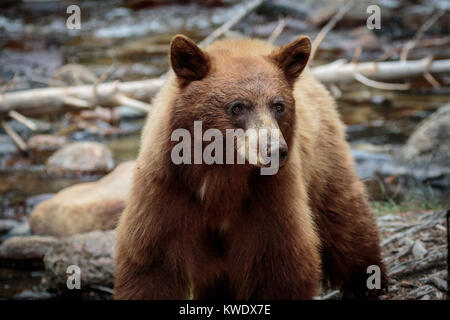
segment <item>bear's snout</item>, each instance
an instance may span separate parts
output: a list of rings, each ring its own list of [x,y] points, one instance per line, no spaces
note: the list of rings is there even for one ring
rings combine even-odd
[[[267,146],[267,156],[272,159],[274,158],[278,158],[280,167],[284,165],[288,157],[288,147],[286,143],[283,139],[280,139],[279,143],[276,144],[272,143]]]

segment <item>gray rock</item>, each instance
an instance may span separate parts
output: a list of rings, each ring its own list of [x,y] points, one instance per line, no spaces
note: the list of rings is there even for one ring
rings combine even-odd
[[[428,252],[421,240],[416,240],[412,248],[412,252],[415,258],[417,259],[421,259],[426,256],[427,252]]]
[[[361,179],[371,178],[372,177],[379,173],[383,175],[402,175],[407,173],[407,168],[393,163],[393,160],[390,155],[366,151],[364,150],[352,149],[351,152],[353,156],[355,163],[355,168],[358,175]]]
[[[102,144],[97,142],[74,142],[65,146],[56,152],[47,160],[46,167],[47,172],[51,174],[82,173],[106,173],[112,170],[114,166],[114,162],[112,154],[108,148]]]
[[[408,141],[403,151],[403,157],[407,163],[413,161],[415,162],[422,161],[428,163],[432,162],[441,165],[448,166],[450,158],[450,103],[440,108],[421,123],[408,140]]]
[[[373,148],[364,148],[352,149],[352,154],[354,158],[356,170],[360,178],[365,179],[370,178],[378,174],[385,176],[391,175],[408,177],[412,177],[418,181],[429,182],[433,185],[439,187],[445,187],[450,186],[450,104],[442,107],[422,122],[411,136],[405,146],[398,149],[392,148],[393,157],[387,154],[381,154]]]
[[[53,237],[39,236],[31,236],[27,237],[14,237],[7,240],[0,245],[0,259],[3,263],[26,262],[33,263],[38,262],[42,262],[42,260],[47,251],[57,242],[57,239]]]
[[[81,291],[88,291],[97,287],[103,287],[112,288],[114,280],[114,257],[116,238],[116,232],[112,230],[110,231],[96,231],[72,236],[61,240],[48,251],[44,258],[45,268],[45,273],[43,279],[43,284],[48,290],[66,294],[70,294],[77,290],[69,290],[67,287],[67,278],[68,280],[67,268],[72,265],[79,266],[81,273]]]
[[[34,209],[30,215],[29,223],[34,234],[61,237],[88,232],[96,230],[109,230],[115,228],[121,213],[125,207],[131,189],[133,169],[135,165],[134,161],[128,161],[120,164],[114,171],[97,181],[77,184],[64,189],[59,192],[52,198],[41,203]]]
[[[67,138],[63,136],[58,136],[47,134],[39,134],[31,137],[27,142],[28,147],[33,151],[39,152],[46,151],[53,151],[57,150],[67,143]]]
[[[438,180],[438,184],[443,185],[449,185],[450,179],[450,103],[440,108],[421,123],[408,140],[404,147],[395,157],[396,162],[409,168],[419,179]]]
[[[410,238],[408,237],[406,237],[400,240],[400,244],[405,245],[409,247],[412,247],[413,246],[415,242]]]

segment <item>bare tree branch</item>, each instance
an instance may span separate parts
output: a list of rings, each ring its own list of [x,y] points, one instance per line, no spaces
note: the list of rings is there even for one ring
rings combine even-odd
[[[318,49],[321,43],[325,38],[327,35],[334,27],[344,16],[352,7],[354,3],[354,1],[353,0],[349,0],[335,15],[321,30],[316,37],[313,42],[310,57],[310,61],[314,61],[313,60]]]

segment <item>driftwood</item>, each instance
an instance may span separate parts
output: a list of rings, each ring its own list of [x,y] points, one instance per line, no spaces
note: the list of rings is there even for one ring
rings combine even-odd
[[[431,251],[425,258],[415,260],[411,260],[392,267],[390,270],[389,275],[391,277],[400,278],[405,277],[409,275],[419,273],[435,268],[445,267],[447,264],[447,249],[445,247]]]
[[[361,63],[348,63],[344,60],[338,60],[332,63],[315,67],[313,71],[314,76],[322,82],[327,84],[330,83],[347,82],[354,81],[357,74],[361,75],[370,79],[385,81],[417,77],[423,76],[425,72],[436,73],[441,73],[450,72],[450,59],[440,60],[433,60],[429,58],[412,61],[365,62]]]
[[[96,85],[90,85],[66,87],[55,87],[36,89],[0,94],[0,115],[6,115],[9,111],[14,110],[22,115],[33,116],[51,113],[65,112],[71,109],[90,108],[99,105],[106,107],[113,107],[123,104],[131,104],[143,110],[149,110],[147,102],[135,101],[130,103],[131,99],[126,97],[132,97],[132,100],[136,100],[149,101],[152,96],[160,89],[164,80],[160,79],[150,79],[141,81],[104,83]]]
[[[448,289],[447,257],[448,251],[448,245],[444,235],[448,230],[444,227],[450,211],[440,211],[418,212],[405,215],[391,214],[378,217],[377,221],[382,239],[383,260],[388,272],[389,282],[389,289],[380,299],[445,299],[445,294]],[[340,299],[340,293],[329,288],[325,287],[321,295],[316,299]]]
[[[442,222],[443,216],[442,218],[443,213],[442,212],[438,212],[429,219],[430,220],[423,223],[414,224],[406,228],[404,226],[397,230],[395,230],[395,233],[390,237],[382,241],[381,246],[385,246],[391,243],[404,238],[409,235],[416,233],[420,231],[432,228]],[[402,230],[407,229],[404,231]]]
[[[94,86],[53,87],[40,89],[36,89],[0,94],[0,115],[6,115],[12,110],[24,115],[34,116],[51,113],[65,112],[71,109],[89,108],[97,106],[110,107],[126,104],[146,111],[149,107],[148,103],[140,101],[148,101],[161,87],[165,80],[156,78],[148,80],[112,83],[104,83]],[[354,81],[355,77],[361,80],[361,76],[368,79],[385,80],[393,80],[421,76],[426,72],[437,73],[450,72],[450,59],[430,61],[429,58],[415,61],[373,62],[355,63],[346,63],[340,60],[333,63],[313,68],[312,73],[317,79],[326,84],[330,84],[345,81]]]
[[[385,240],[381,242],[383,248],[384,262],[387,267],[390,280],[390,287],[386,299],[443,299],[448,287],[448,275],[447,271],[448,265],[448,243],[444,236],[447,231],[444,226],[449,212],[443,211],[425,212],[412,215],[408,218],[404,216],[386,217],[378,217],[378,224]],[[392,225],[399,225],[392,230]]]

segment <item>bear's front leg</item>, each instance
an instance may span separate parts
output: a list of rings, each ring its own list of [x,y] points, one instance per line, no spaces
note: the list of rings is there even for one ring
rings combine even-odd
[[[257,281],[255,289],[251,294],[250,299],[263,300],[310,300],[319,294],[320,280],[320,266],[317,252],[309,251],[303,251],[303,253],[295,252],[296,248],[276,248],[272,248],[261,260],[262,269],[258,270]]]
[[[315,207],[314,209],[322,244],[322,261],[324,277],[331,285],[340,289],[343,298],[374,298],[381,294],[388,284],[388,280],[382,260],[377,227],[374,216],[369,207],[362,184],[354,174],[347,174],[347,181],[329,181],[326,193],[318,194],[311,192],[311,202]]]
[[[189,283],[184,268],[184,261],[180,241],[175,236],[179,234],[163,218],[153,219],[158,214],[141,206],[131,203],[123,213],[117,231],[115,282],[114,299],[187,299]]]
[[[259,211],[258,214],[262,221],[251,224],[241,224],[247,226],[247,230],[238,233],[240,239],[235,242],[239,249],[232,253],[234,265],[240,267],[233,270],[231,274],[235,275],[233,283],[237,290],[237,298],[242,299],[285,300],[312,299],[319,293],[321,274],[320,263],[319,242],[310,217],[310,211],[302,202],[285,204]]]
[[[165,299],[169,300],[176,299],[187,299],[188,295],[188,282],[183,271],[177,268],[161,255],[152,261],[148,261],[144,264],[140,264],[133,262],[131,258],[126,256],[128,253],[117,253],[117,264],[115,272],[115,286],[114,299],[119,300],[142,300]]]

